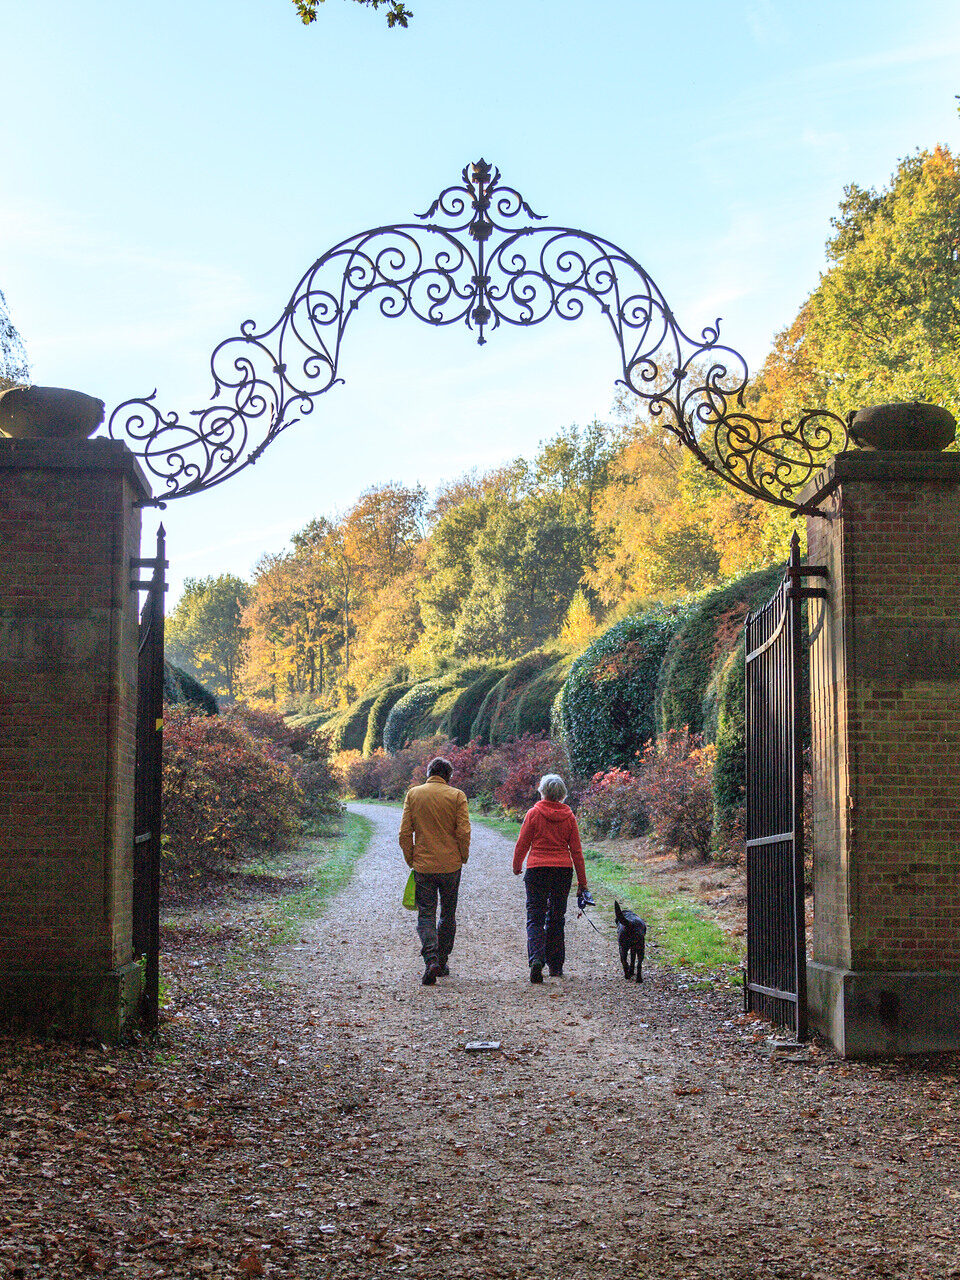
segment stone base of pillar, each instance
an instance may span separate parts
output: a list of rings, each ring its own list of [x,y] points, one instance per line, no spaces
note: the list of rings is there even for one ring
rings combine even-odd
[[[829,1040],[842,1056],[849,1058],[885,1057],[906,1054],[960,1051],[960,972],[906,972],[854,971],[809,961],[807,968],[808,1002],[811,1027]]]
[[[107,973],[33,972],[0,974],[0,1026],[17,1032],[80,1039],[92,1039],[106,1043],[116,1043],[128,1028],[138,1020],[143,990],[143,969],[135,960]]]

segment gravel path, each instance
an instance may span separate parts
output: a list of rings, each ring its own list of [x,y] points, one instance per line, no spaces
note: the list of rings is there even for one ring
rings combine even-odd
[[[644,986],[624,982],[603,894],[597,893],[602,937],[581,921],[568,921],[567,977],[531,986],[524,959],[522,882],[511,874],[512,841],[478,825],[462,886],[451,977],[424,989],[414,916],[398,904],[406,874],[396,840],[399,808],[351,805],[375,825],[374,839],[353,880],[282,967],[303,991],[316,1032],[302,1050],[322,1055],[352,1090],[338,1174],[349,1189],[328,1239],[321,1276],[520,1277],[795,1277],[883,1276],[941,1280],[960,1275],[960,1140],[956,1059],[911,1064],[853,1065],[820,1050],[796,1063],[766,1052],[763,1030],[741,1018],[735,996],[711,991],[651,962]],[[501,1041],[500,1051],[468,1054],[463,1046],[472,1040]]]
[[[522,884],[510,874],[511,842],[479,825],[463,884],[460,929],[450,978],[424,989],[413,915],[399,906],[404,870],[396,840],[399,809],[358,805],[377,832],[352,881],[295,945],[278,947],[272,923],[288,881],[244,883],[167,921],[162,967],[169,1000],[161,1033],[119,1047],[59,1045],[0,1038],[0,1277],[33,1280],[101,1275],[135,1280],[614,1280],[959,1280],[960,1260],[960,1056],[872,1065],[844,1063],[825,1050],[769,1055],[763,1027],[742,1018],[735,995],[651,963],[643,986],[623,981],[612,937],[571,921],[566,979],[530,985],[524,960]],[[466,1053],[464,1045],[476,1039],[501,1041],[496,1052]],[[596,887],[598,922],[608,925],[610,900]]]

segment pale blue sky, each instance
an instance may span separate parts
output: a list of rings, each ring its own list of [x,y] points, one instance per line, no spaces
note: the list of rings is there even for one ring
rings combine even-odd
[[[755,365],[818,279],[829,222],[847,182],[882,186],[900,157],[918,147],[960,143],[954,93],[960,93],[960,8],[952,1],[790,4],[765,0],[656,5],[633,0],[415,0],[411,29],[388,31],[382,17],[344,0],[327,0],[314,27],[303,28],[287,0],[172,0],[150,7],[109,0],[50,7],[0,0],[3,124],[0,134],[0,282],[40,383],[76,387],[113,403],[158,388],[160,406],[185,412],[208,403],[208,354],[247,317],[272,323],[304,269],[334,243],[367,227],[409,220],[482,154],[550,221],[590,230],[623,246],[645,265],[690,333],[722,316],[724,337]],[[261,552],[277,549],[312,516],[347,507],[366,485],[393,480],[428,484],[526,452],[564,424],[608,415],[617,371],[615,349],[596,321],[496,334],[483,349],[468,332],[370,316],[355,324],[340,368],[348,384],[327,394],[310,420],[281,436],[255,468],[209,494],[172,503],[162,516],[169,532],[173,602],[183,575],[250,571]]]

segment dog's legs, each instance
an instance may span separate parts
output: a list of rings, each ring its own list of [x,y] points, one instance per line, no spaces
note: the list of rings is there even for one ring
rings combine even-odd
[[[633,975],[632,957],[627,947],[621,944],[620,949],[620,955],[625,979],[629,980]]]

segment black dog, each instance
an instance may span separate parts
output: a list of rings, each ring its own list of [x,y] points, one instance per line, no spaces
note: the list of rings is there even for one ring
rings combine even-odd
[[[615,900],[614,907],[620,954],[625,978],[629,980],[634,976],[634,963],[636,967],[636,982],[643,983],[642,967],[645,951],[646,923],[631,910],[623,910]]]

